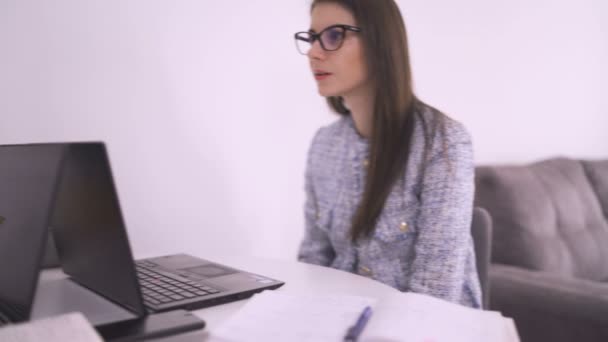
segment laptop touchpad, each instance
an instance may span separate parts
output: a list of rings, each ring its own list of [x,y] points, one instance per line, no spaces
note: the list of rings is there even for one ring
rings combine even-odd
[[[209,264],[190,268],[181,269],[181,271],[187,271],[191,277],[196,277],[201,279],[218,277],[236,273],[236,271],[231,269],[225,268],[215,264]]]

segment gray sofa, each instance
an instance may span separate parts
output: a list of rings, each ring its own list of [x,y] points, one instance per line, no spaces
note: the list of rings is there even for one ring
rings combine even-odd
[[[476,170],[476,192],[475,205],[487,209],[493,219],[492,260],[490,271],[490,308],[514,318],[522,341],[608,341],[608,160],[594,161],[555,158],[524,165],[508,165],[478,166]]]

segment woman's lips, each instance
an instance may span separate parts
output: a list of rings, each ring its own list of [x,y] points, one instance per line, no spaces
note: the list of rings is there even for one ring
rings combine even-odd
[[[323,80],[332,75],[333,74],[321,71],[315,71],[314,76],[317,81]]]

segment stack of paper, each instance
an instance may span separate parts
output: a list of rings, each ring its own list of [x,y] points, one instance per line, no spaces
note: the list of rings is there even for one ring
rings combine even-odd
[[[504,317],[499,312],[476,310],[428,296],[411,293],[400,293],[386,298],[380,303],[371,298],[340,295],[316,296],[289,295],[274,291],[266,291],[256,295],[239,311],[222,325],[212,332],[211,341],[241,342],[248,341],[278,341],[305,342],[342,341],[348,328],[353,325],[364,308],[369,305],[373,307],[373,314],[360,339],[361,342],[380,341],[384,342],[399,341],[424,342],[469,342],[473,341],[494,342],[518,342],[519,338],[512,320]]]

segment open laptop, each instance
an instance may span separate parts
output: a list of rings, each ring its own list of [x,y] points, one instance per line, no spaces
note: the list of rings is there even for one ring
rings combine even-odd
[[[30,318],[33,300],[39,275],[41,261],[47,234],[47,227],[52,207],[63,148],[55,145],[46,145],[30,150],[25,154],[22,147],[4,146],[0,148],[0,325],[26,321]]]
[[[282,286],[284,282],[184,254],[155,257],[134,262],[112,175],[109,159],[104,144],[99,142],[59,144],[65,149],[50,223],[63,270],[72,280],[118,304],[136,311],[162,312],[177,309],[191,310],[245,298],[267,289],[275,289]],[[23,146],[23,154],[28,154],[28,146]]]

